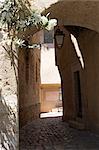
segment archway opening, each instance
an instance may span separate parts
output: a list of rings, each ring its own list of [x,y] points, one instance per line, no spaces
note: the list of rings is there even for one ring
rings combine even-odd
[[[54,32],[53,30],[51,31],[42,31],[42,39],[43,43],[41,47],[41,77],[40,94],[40,112],[41,110],[40,118],[51,117],[56,117],[61,116],[63,115],[62,98],[61,84],[61,80],[57,66],[55,64],[55,54],[54,41],[53,36],[54,38]]]

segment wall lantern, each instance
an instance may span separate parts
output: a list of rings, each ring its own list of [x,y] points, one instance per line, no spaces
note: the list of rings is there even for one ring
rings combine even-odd
[[[58,28],[55,32],[54,36],[55,42],[56,47],[59,49],[61,49],[64,43],[64,39],[65,35],[63,32],[64,31],[62,31]]]

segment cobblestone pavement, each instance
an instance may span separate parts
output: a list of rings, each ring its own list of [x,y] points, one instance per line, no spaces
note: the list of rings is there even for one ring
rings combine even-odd
[[[96,135],[87,131],[82,131],[74,129],[69,127],[67,123],[61,121],[61,117],[57,117],[59,118],[50,118],[34,120],[34,121],[23,128],[21,129],[20,134],[20,150],[99,150],[99,135]]]

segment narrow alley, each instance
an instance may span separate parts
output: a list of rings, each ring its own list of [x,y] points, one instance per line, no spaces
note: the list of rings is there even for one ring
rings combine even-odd
[[[94,134],[88,131],[81,131],[76,129],[70,128],[66,122],[62,122],[62,118],[61,117],[58,117],[54,118],[46,118],[35,120],[31,123],[23,127],[20,131],[20,150],[99,150],[99,135]]]

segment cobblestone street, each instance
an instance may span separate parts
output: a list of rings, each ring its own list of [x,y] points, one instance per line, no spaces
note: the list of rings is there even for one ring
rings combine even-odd
[[[94,134],[87,131],[82,131],[74,129],[69,127],[67,123],[61,121],[61,117],[56,117],[58,118],[47,118],[35,120],[34,121],[23,128],[21,129],[20,134],[20,150],[99,150],[99,136]]]

